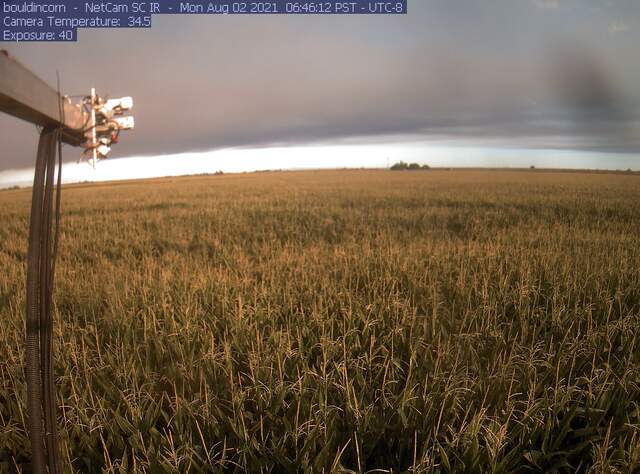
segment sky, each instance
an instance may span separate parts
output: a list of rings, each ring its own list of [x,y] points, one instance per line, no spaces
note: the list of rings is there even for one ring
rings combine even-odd
[[[107,97],[133,96],[136,130],[126,133],[97,171],[69,164],[66,171],[98,180],[107,175],[119,178],[204,172],[286,168],[381,167],[404,158],[437,166],[544,166],[565,168],[640,169],[640,64],[637,46],[640,42],[640,2],[630,0],[410,0],[407,16],[156,16],[151,30],[80,30],[77,44],[0,44],[47,82],[55,85],[58,70],[65,94],[86,94],[91,86]],[[28,181],[37,142],[36,127],[0,113],[0,185]],[[65,159],[75,163],[81,152],[66,146]]]

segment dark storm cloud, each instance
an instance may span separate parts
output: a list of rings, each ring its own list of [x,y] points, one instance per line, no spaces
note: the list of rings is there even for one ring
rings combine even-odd
[[[637,60],[637,46],[640,42],[640,6],[634,1],[507,0],[485,1],[411,0],[407,17],[155,17],[153,30],[81,31],[78,44],[39,45],[10,45],[9,51],[51,83],[55,83],[55,71],[60,70],[65,92],[83,94],[92,86],[111,96],[134,95],[137,129],[114,150],[116,155],[157,154],[228,147],[338,140],[355,136],[412,135],[515,142],[520,147],[555,147],[634,152],[640,151],[640,66]],[[0,170],[32,165],[36,135],[33,127],[0,115],[0,141],[3,145]]]

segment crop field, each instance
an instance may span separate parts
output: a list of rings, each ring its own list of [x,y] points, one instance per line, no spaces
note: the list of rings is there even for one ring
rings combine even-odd
[[[614,472],[631,473],[640,470],[640,176],[618,174],[554,173],[531,171],[430,171],[338,171],[261,173],[68,186],[63,190],[63,219],[55,291],[55,353],[62,456],[69,472],[358,472]],[[0,191],[0,472],[22,471],[31,451],[25,429],[24,333],[25,269],[30,190]]]

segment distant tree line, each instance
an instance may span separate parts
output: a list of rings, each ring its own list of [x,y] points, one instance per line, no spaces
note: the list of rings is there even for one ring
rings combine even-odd
[[[416,170],[427,170],[431,168],[426,164],[422,165],[418,163],[406,163],[402,161],[394,164],[390,169],[393,171]]]

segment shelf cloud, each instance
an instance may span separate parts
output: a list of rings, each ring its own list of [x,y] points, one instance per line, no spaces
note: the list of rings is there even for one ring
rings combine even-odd
[[[374,140],[395,135],[469,141],[504,143],[521,148],[560,148],[603,152],[636,153],[640,151],[640,66],[638,58],[640,7],[627,1],[514,0],[483,1],[413,0],[407,16],[272,16],[156,16],[151,30],[81,30],[77,44],[19,44],[8,47],[12,54],[52,84],[59,70],[64,92],[84,95],[91,86],[110,96],[132,95],[137,128],[113,152],[119,156],[169,154],[236,147],[281,146],[342,141],[354,137]],[[3,149],[0,170],[30,166],[37,137],[33,127],[4,115],[0,116],[0,139]]]

